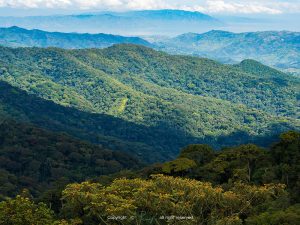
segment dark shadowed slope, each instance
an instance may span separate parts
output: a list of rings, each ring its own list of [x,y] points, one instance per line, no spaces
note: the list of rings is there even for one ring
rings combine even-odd
[[[3,196],[12,196],[18,193],[24,188],[28,189],[35,195],[51,187],[55,184],[85,180],[89,178],[93,178],[101,175],[114,173],[126,169],[140,168],[141,164],[137,159],[125,153],[108,150],[101,146],[88,143],[62,133],[53,133],[29,124],[16,122],[10,119],[4,119],[1,116],[0,131],[0,198]]]
[[[65,132],[73,136],[99,144],[109,149],[118,150],[129,152],[146,162],[152,162],[164,160],[176,155],[175,151],[179,146],[183,146],[187,143],[192,142],[197,140],[187,137],[182,131],[172,128],[168,128],[168,125],[160,125],[164,128],[158,127],[148,127],[136,124],[108,115],[83,112],[73,108],[61,106],[54,103],[29,94],[4,82],[0,82],[0,100],[1,118],[12,118],[21,121],[34,124],[47,129],[58,132]]]

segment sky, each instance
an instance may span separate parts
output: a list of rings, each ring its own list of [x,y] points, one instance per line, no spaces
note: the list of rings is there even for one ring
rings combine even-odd
[[[63,13],[70,11],[76,12],[97,11],[119,11],[151,9],[180,9],[192,11],[198,11],[210,14],[245,14],[249,15],[254,14],[266,14],[270,15],[287,14],[296,14],[300,13],[300,0],[0,0],[0,16],[15,16],[19,14],[34,15],[41,13],[50,14],[54,12]]]

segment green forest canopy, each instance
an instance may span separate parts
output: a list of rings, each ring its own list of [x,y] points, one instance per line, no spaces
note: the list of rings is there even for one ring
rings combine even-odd
[[[133,45],[117,45],[106,49],[66,50],[51,48],[46,49],[36,48],[0,48],[0,79],[31,94],[56,103],[61,106],[80,110],[86,113],[84,119],[85,123],[92,124],[93,118],[98,114],[111,116],[109,122],[114,118],[118,118],[127,123],[126,127],[113,125],[109,128],[104,127],[90,129],[91,125],[75,125],[75,120],[67,115],[64,121],[69,121],[60,130],[97,143],[93,135],[84,135],[83,127],[93,130],[94,134],[116,138],[126,142],[136,142],[144,146],[142,151],[133,150],[136,155],[140,154],[149,161],[163,160],[176,155],[181,147],[190,143],[208,143],[215,147],[251,142],[267,145],[282,131],[299,129],[299,79],[279,72],[266,66],[260,65],[259,71],[252,70],[258,63],[253,61],[236,66],[223,65],[211,60],[185,56],[173,56],[144,47]],[[132,130],[127,127],[139,127],[141,131],[140,135],[131,135]],[[146,149],[156,154],[155,158],[150,159]],[[26,117],[33,123],[38,123],[34,118],[29,116],[27,111]],[[20,119],[18,113],[12,115],[16,119]],[[50,121],[49,115],[45,113],[46,121]],[[78,111],[81,119],[83,114]]]

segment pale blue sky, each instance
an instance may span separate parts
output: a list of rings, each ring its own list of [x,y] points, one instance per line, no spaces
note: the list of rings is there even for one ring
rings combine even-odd
[[[161,9],[165,8],[172,9],[182,9],[186,10],[199,11],[210,14],[271,14],[300,13],[300,0],[187,0],[109,0],[0,0],[0,15],[5,16],[12,15],[12,16],[25,14],[28,15],[60,13],[93,11],[110,10],[114,10],[118,11],[129,10],[154,9]]]

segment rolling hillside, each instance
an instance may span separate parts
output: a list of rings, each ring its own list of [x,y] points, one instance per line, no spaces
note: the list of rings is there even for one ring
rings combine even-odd
[[[131,148],[119,149],[130,151],[144,160],[153,162],[174,157],[182,147],[190,143],[208,143],[218,148],[229,145],[251,142],[268,145],[279,132],[291,129],[299,129],[299,107],[294,107],[299,105],[299,79],[277,72],[268,67],[261,65],[261,72],[253,70],[251,65],[258,62],[243,63],[239,66],[222,65],[211,60],[184,56],[173,56],[144,47],[133,45],[118,45],[102,50],[97,49],[75,50],[28,48],[0,48],[0,79],[31,94],[29,99],[38,97],[49,101],[39,108],[40,100],[35,103],[34,110],[30,109],[35,101],[29,103],[24,116],[38,125],[47,124],[53,129],[58,129],[99,144],[96,136],[100,135],[132,143],[139,144]],[[2,99],[4,106],[9,104],[13,110],[18,105],[14,118],[22,119],[18,111],[23,111],[28,100],[10,95]],[[38,115],[47,115],[42,119],[38,121]],[[115,145],[107,141],[106,145]],[[139,151],[137,146],[144,146]],[[50,102],[54,110],[49,107]],[[58,126],[54,126],[59,120]]]

